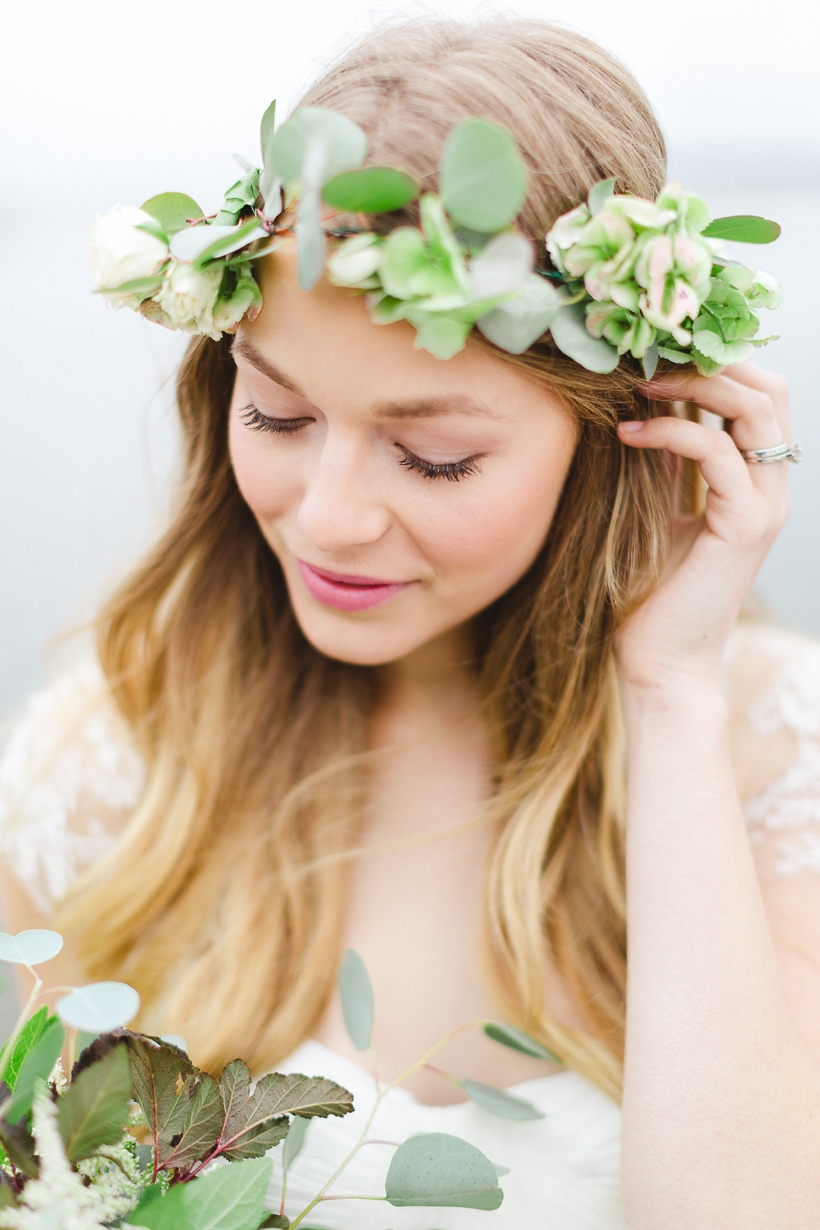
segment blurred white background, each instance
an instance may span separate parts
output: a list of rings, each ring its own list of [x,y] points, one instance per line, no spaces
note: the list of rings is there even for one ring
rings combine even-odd
[[[469,17],[503,11],[536,15],[568,24],[603,43],[632,69],[655,105],[670,144],[670,176],[705,194],[714,213],[759,212],[782,222],[784,238],[770,249],[743,248],[741,258],[775,273],[786,289],[785,305],[771,322],[784,339],[761,353],[761,361],[792,381],[795,430],[808,455],[794,478],[794,517],[763,571],[759,593],[784,620],[820,634],[820,562],[814,541],[820,518],[820,407],[813,382],[818,340],[814,289],[820,282],[820,87],[817,9],[801,0],[690,1],[670,6],[651,0],[519,0],[505,7],[455,0],[437,6],[352,0],[249,0],[236,6],[209,0],[143,0],[138,6],[115,0],[45,0],[6,8],[0,28],[6,49],[0,92],[0,258],[3,276],[0,466],[0,719],[7,717],[46,674],[44,647],[55,632],[85,617],[160,524],[174,467],[175,442],[169,385],[182,340],[126,312],[116,313],[89,293],[86,226],[115,203],[137,203],[159,191],[181,189],[212,209],[236,174],[232,152],[257,160],[257,121],[274,95],[283,117],[321,66],[378,21],[421,12]]]

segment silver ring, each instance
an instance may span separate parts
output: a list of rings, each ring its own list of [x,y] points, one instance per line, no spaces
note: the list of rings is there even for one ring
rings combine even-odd
[[[784,442],[776,446],[764,449],[742,451],[742,456],[749,464],[765,464],[789,460],[798,464],[802,457],[801,445],[796,442],[789,444]]]

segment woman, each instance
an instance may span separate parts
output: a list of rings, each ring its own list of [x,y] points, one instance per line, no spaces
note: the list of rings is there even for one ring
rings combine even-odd
[[[390,1081],[442,1036],[465,1022],[503,1017],[553,1049],[568,1071],[496,1046],[477,1029],[458,1034],[440,1060],[450,1074],[520,1091],[546,1116],[523,1124],[491,1119],[431,1068],[388,1097],[375,1134],[392,1141],[420,1130],[457,1131],[511,1170],[495,1225],[683,1230],[816,1227],[820,1206],[818,889],[809,877],[775,878],[818,863],[810,828],[819,799],[820,658],[813,645],[736,620],[754,577],[787,512],[786,467],[742,456],[790,440],[785,386],[747,362],[710,377],[665,365],[650,383],[635,361],[596,375],[541,340],[515,359],[475,335],[446,362],[416,347],[407,320],[377,328],[359,296],[325,279],[306,294],[292,245],[259,260],[262,311],[220,340],[194,339],[178,380],[187,463],[177,512],[165,536],[99,617],[100,680],[90,669],[37,699],[5,758],[6,925],[13,930],[57,922],[74,939],[57,980],[116,976],[139,988],[145,1029],[182,1032],[196,1061],[212,1070],[241,1053],[253,1067],[319,1071],[348,1083],[365,1109],[374,1087],[344,1031],[334,978],[345,948],[361,952],[376,988],[379,1077]],[[392,163],[433,188],[441,147],[454,125],[479,114],[514,135],[531,175],[516,227],[535,243],[600,180],[614,177],[619,191],[653,199],[664,184],[664,143],[647,104],[627,72],[588,41],[540,22],[497,21],[480,27],[416,23],[367,39],[309,91],[302,104],[334,109],[367,132],[369,164]],[[354,1128],[345,1121],[313,1127],[290,1188],[311,1195]],[[709,489],[705,517],[673,517],[675,459],[697,463]],[[390,1152],[373,1145],[346,1175],[344,1190],[378,1194]],[[459,1210],[391,1209],[394,1227],[474,1226],[477,1215]],[[691,401],[726,420],[726,433],[669,413],[672,401]],[[356,1227],[384,1227],[382,1205],[355,1205]],[[317,1224],[353,1225],[342,1205],[326,1204]],[[773,830],[790,826],[790,852]]]

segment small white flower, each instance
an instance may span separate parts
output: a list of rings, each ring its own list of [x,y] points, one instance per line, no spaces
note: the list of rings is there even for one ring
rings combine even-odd
[[[194,270],[190,264],[172,259],[159,293],[154,296],[154,300],[166,315],[171,327],[189,332],[204,333],[218,338],[221,332],[214,328],[213,313],[224,271],[218,262],[204,270]]]
[[[140,229],[140,224],[152,222],[149,215],[139,208],[117,205],[91,228],[91,258],[94,289],[105,294],[107,299],[118,306],[137,306],[142,296],[117,290],[122,284],[154,276],[168,257],[168,246],[154,235]]]
[[[372,278],[378,269],[382,254],[383,244],[374,233],[366,232],[347,239],[334,250],[328,259],[326,267],[330,281],[337,285],[351,287],[371,288],[378,283]]]

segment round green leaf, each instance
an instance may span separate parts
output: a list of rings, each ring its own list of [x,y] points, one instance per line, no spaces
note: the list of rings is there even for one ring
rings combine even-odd
[[[443,313],[429,314],[417,313],[412,320],[417,330],[417,336],[414,343],[415,349],[425,349],[435,357],[444,360],[451,358],[463,349],[471,329],[471,323]]]
[[[60,952],[63,946],[63,940],[60,934],[52,930],[38,929],[29,929],[13,935],[0,931],[0,960],[28,966],[34,966],[52,959]]]
[[[588,196],[588,207],[593,217],[597,216],[610,196],[614,194],[615,177],[599,181],[590,189]]]
[[[309,180],[311,187],[318,187],[332,177],[344,171],[361,166],[367,151],[367,139],[363,131],[354,123],[339,113],[318,107],[299,108],[291,118],[277,130],[269,145],[271,165],[276,174],[288,186]],[[316,158],[316,150],[320,154],[316,161],[322,165],[307,168],[308,161]]]
[[[477,328],[493,343],[510,354],[522,354],[547,331],[561,308],[565,298],[562,292],[537,274],[531,274],[516,297],[482,314],[477,321]]]
[[[185,262],[201,261],[227,255],[259,239],[267,237],[267,232],[256,223],[255,219],[249,219],[236,225],[221,225],[213,224],[187,228],[177,233],[171,240],[170,251],[176,259]]]
[[[360,955],[354,949],[348,949],[338,974],[338,984],[344,1021],[350,1038],[357,1050],[364,1051],[370,1046],[374,1016],[374,999],[372,986],[368,972]]]
[[[524,236],[512,231],[506,231],[495,236],[471,261],[469,267],[469,278],[473,297],[477,300],[490,299],[522,288],[531,275],[533,259],[532,245]]]
[[[713,220],[701,233],[706,237],[744,243],[765,244],[775,241],[781,235],[781,227],[777,223],[759,216],[745,215],[723,217]]]
[[[392,1159],[385,1182],[386,1198],[395,1207],[458,1207],[491,1210],[499,1207],[503,1199],[494,1166],[481,1151],[460,1138],[445,1133],[427,1133],[411,1137],[398,1148]]]
[[[586,327],[586,317],[583,303],[578,303],[562,308],[555,317],[550,327],[550,331],[555,345],[566,355],[588,370],[603,374],[611,372],[618,366],[619,356],[616,349],[603,339],[593,338]]]
[[[126,1025],[139,1012],[140,998],[136,990],[126,984],[118,982],[102,982],[75,989],[55,1004],[55,1012],[65,1024],[79,1030],[98,1035]]]
[[[283,1169],[287,1171],[296,1159],[304,1146],[305,1139],[311,1119],[295,1115],[291,1122],[283,1148]]]
[[[484,1030],[485,1035],[505,1046],[530,1056],[556,1063],[562,1062],[557,1056],[524,1031],[512,1025],[501,1023],[493,1022],[485,1025]]]
[[[448,213],[455,222],[474,231],[489,233],[501,230],[515,219],[525,200],[527,184],[527,173],[516,143],[508,133],[487,121],[477,119],[465,121],[452,130],[446,142],[441,160],[440,177],[441,198]]]
[[[204,213],[195,200],[183,193],[169,192],[156,195],[141,205],[142,210],[158,221],[169,236],[186,228],[190,219],[201,219]]]
[[[155,1195],[148,1190],[129,1215],[127,1222],[151,1230],[253,1230],[266,1217],[265,1196],[270,1183],[273,1162],[271,1157],[236,1162],[217,1168],[186,1183],[179,1183]]]
[[[399,170],[388,167],[367,167],[342,172],[325,183],[322,193],[324,200],[336,209],[347,212],[370,214],[385,213],[401,209],[415,199],[419,191],[419,186],[410,176]]]
[[[465,1080],[460,1083],[468,1097],[483,1109],[502,1118],[525,1121],[544,1118],[544,1114],[526,1100],[518,1098],[504,1091],[482,1083],[470,1080]]]

